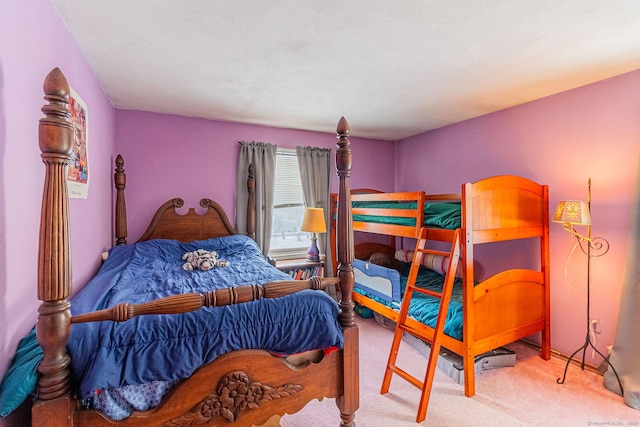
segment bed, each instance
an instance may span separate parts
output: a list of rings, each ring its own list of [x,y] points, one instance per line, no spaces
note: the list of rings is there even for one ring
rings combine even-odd
[[[35,331],[43,355],[38,367],[37,397],[32,408],[32,426],[170,425],[262,425],[288,413],[295,413],[313,399],[335,398],[341,417],[334,423],[352,427],[359,403],[358,332],[353,309],[353,238],[350,208],[338,206],[339,265],[336,278],[293,281],[266,261],[250,261],[248,254],[258,248],[249,237],[237,235],[222,208],[209,198],[199,202],[206,212],[198,215],[192,208],[184,215],[175,210],[182,206],[182,199],[172,199],[159,208],[140,241],[128,245],[126,238],[125,174],[121,156],[116,161],[116,243],[93,282],[103,276],[98,287],[86,285],[76,296],[70,297],[71,278],[68,199],[65,180],[73,133],[67,103],[69,87],[63,73],[56,67],[44,80],[45,104],[42,109],[46,117],[39,123],[39,144],[46,169],[40,229],[38,268],[38,297],[42,302]],[[168,392],[152,410],[134,411],[118,422],[100,410],[84,408],[83,403],[91,392],[98,394],[109,384],[120,384],[123,378],[134,378],[143,385],[156,379],[173,381]],[[278,334],[274,324],[262,325],[264,319],[284,314],[277,322],[291,322],[290,335],[310,336],[301,328],[309,323],[305,300],[322,307],[312,316],[329,317],[324,331],[310,333],[329,337],[329,341],[311,343],[309,348],[290,343],[294,338],[278,338],[279,344],[258,347]],[[342,117],[338,125],[336,160],[340,195],[348,203],[351,160],[348,123]],[[206,271],[187,271],[180,256],[198,249],[216,252],[230,264]],[[337,303],[321,290],[328,284],[337,284],[343,297]],[[222,273],[226,270],[237,270],[239,278],[223,286]],[[99,344],[95,353],[104,353],[104,358],[84,350],[87,341],[91,349],[106,336],[108,344]],[[187,275],[201,280],[186,284],[177,278]],[[86,373],[93,371],[96,382],[83,382]],[[238,326],[244,331],[241,336],[230,329]],[[213,316],[224,311],[223,318]],[[281,351],[272,349],[283,344]],[[182,359],[189,359],[185,368]]]
[[[424,191],[385,193],[370,189],[352,190],[353,229],[366,235],[390,235],[390,240],[367,241],[357,234],[354,265],[356,281],[353,299],[359,307],[365,307],[393,322],[397,321],[408,268],[402,264],[399,272],[367,262],[372,254],[383,253],[394,259],[411,260],[411,249],[396,249],[397,238],[417,239],[424,226],[427,241],[435,245],[450,245],[456,228],[462,230],[461,254],[441,345],[463,358],[465,395],[475,395],[474,361],[476,356],[536,333],[541,333],[541,358],[550,359],[550,312],[548,218],[548,187],[522,177],[503,175],[463,184],[460,194],[428,195]],[[474,249],[479,245],[519,239],[535,239],[539,246],[539,268],[507,268],[480,281],[474,276]],[[433,336],[438,304],[429,297],[415,296],[411,300],[408,323],[427,337]],[[439,260],[423,258],[418,280],[424,280],[424,288],[438,288],[444,280],[445,265],[439,267]],[[332,245],[335,240],[335,217],[331,214]],[[331,206],[336,207],[341,195],[333,193]],[[367,278],[375,278],[372,285]]]

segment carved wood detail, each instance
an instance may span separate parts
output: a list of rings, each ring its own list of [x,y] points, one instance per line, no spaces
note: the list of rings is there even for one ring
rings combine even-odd
[[[164,424],[167,427],[204,425],[216,418],[221,417],[232,423],[236,422],[246,409],[257,409],[262,403],[290,396],[302,390],[303,386],[298,384],[285,384],[275,387],[251,381],[246,373],[242,371],[234,371],[221,378],[217,385],[215,393],[209,395],[204,399],[189,412]]]
[[[349,139],[350,129],[348,122],[342,116],[337,127],[337,139],[336,164],[339,181],[339,198],[340,204],[337,209],[338,235],[337,255],[338,265],[337,275],[340,279],[341,299],[340,303],[341,311],[339,318],[340,325],[344,328],[355,326],[354,304],[352,300],[352,294],[355,280],[355,276],[352,264],[354,259],[353,230],[353,222],[351,208],[351,194],[349,180],[351,174],[352,156]]]
[[[337,257],[338,265],[337,274],[340,280],[340,287],[341,299],[339,303],[341,310],[339,317],[339,322],[343,329],[345,341],[345,345],[343,353],[343,395],[337,398],[336,402],[340,410],[341,427],[355,427],[355,413],[359,406],[359,334],[357,325],[355,321],[354,305],[352,294],[354,289],[355,277],[353,266],[354,254],[353,219],[352,217],[350,180],[352,161],[352,153],[349,140],[350,128],[345,118],[341,117],[337,127],[337,136],[336,167],[339,180],[339,204],[337,210]]]
[[[38,367],[38,371],[41,375],[38,381],[38,395],[41,400],[51,400],[70,394],[70,358],[66,352],[70,321],[70,304],[67,298],[71,292],[71,267],[68,207],[67,170],[71,155],[73,140],[73,127],[68,102],[70,90],[65,77],[59,69],[55,68],[46,77],[43,87],[47,103],[41,109],[45,116],[39,120],[39,144],[42,160],[46,168],[42,203],[38,259],[38,298],[42,303],[39,308],[38,322],[36,327],[37,339],[43,351],[43,357]]]
[[[223,208],[216,202],[207,198],[201,199],[199,205],[208,210],[203,214],[197,214],[192,208],[184,215],[177,214],[176,210],[185,206],[182,198],[174,198],[164,203],[155,213],[147,229],[137,241],[144,241],[156,238],[163,238],[174,239],[184,242],[237,234],[236,230],[229,220]],[[126,187],[126,176],[123,157],[118,153],[115,162],[114,182],[116,190],[115,223],[115,245],[127,244],[127,211],[124,191]],[[254,168],[251,163],[248,170],[247,183],[248,192],[247,207],[247,235],[255,240],[255,179]]]
[[[179,314],[194,311],[204,307],[217,307],[242,303],[265,298],[277,298],[307,289],[316,290],[324,290],[327,286],[339,283],[337,278],[328,278],[312,277],[306,280],[290,280],[269,282],[262,285],[256,284],[238,286],[201,293],[191,293],[174,295],[139,304],[121,303],[109,308],[93,312],[78,315],[71,317],[71,323],[78,323],[108,320],[119,322],[126,321],[140,315],[163,314]]]
[[[256,186],[254,167],[253,163],[251,163],[248,168],[247,187],[248,192],[247,207],[247,235],[251,238],[255,240],[256,235],[255,232],[256,225],[255,214],[255,184]]]
[[[122,245],[127,243],[126,237],[128,233],[127,226],[126,205],[124,192],[126,185],[126,173],[124,169],[124,161],[121,155],[118,154],[115,161],[116,165],[114,176],[114,180],[116,191],[115,223],[115,229],[116,245]]]

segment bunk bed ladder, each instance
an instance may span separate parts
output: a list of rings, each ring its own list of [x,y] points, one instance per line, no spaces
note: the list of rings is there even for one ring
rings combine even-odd
[[[422,391],[416,422],[422,422],[426,416],[427,408],[440,350],[442,337],[455,278],[455,274],[460,255],[460,229],[456,230],[454,236],[450,253],[425,248],[427,228],[422,228],[416,246],[395,331],[391,349],[381,389],[381,394],[388,393],[392,375],[395,373]],[[396,362],[401,341],[405,332],[411,335],[431,344],[424,381],[420,380],[397,366]],[[438,315],[436,322],[435,329],[424,329],[413,327],[407,324],[408,311],[410,302],[414,292],[422,293],[441,299]],[[418,287],[415,284],[422,259],[425,254],[443,255],[450,258],[442,292],[436,292]]]

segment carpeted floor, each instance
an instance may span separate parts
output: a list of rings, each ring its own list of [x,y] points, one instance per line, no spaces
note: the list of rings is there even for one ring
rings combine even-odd
[[[357,318],[360,329],[360,407],[356,415],[357,427],[447,426],[640,426],[640,411],[625,405],[621,397],[604,388],[602,376],[570,365],[564,385],[557,384],[557,378],[562,376],[566,362],[556,357],[546,362],[540,358],[536,349],[519,342],[506,346],[516,353],[516,366],[482,371],[476,378],[476,395],[470,398],[465,397],[463,388],[439,369],[436,374],[426,420],[418,425],[415,420],[420,391],[396,375],[393,376],[389,393],[382,396],[379,392],[393,332],[380,326],[372,319]],[[301,412],[281,418],[281,427],[319,427],[339,425],[339,412],[333,399],[310,402]],[[399,352],[398,366],[420,378],[424,376],[427,360],[410,346],[404,343]]]

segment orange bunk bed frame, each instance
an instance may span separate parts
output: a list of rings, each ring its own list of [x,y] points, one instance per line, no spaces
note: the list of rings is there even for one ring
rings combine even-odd
[[[447,335],[441,337],[442,346],[463,358],[465,396],[475,395],[474,361],[476,356],[536,333],[541,332],[541,357],[547,361],[550,357],[550,299],[548,187],[519,176],[503,175],[463,184],[461,194],[427,195],[424,191],[388,193],[367,189],[352,191],[352,201],[382,201],[415,202],[419,208],[426,202],[461,201],[461,254],[463,290],[463,340],[458,340]],[[392,236],[389,243],[355,241],[355,258],[367,261],[372,253],[381,252],[394,257],[396,236],[418,240],[424,219],[424,209],[408,210],[352,207],[354,231]],[[474,248],[479,244],[530,238],[539,239],[539,269],[506,269],[477,283],[474,267]],[[368,308],[395,322],[400,312],[354,291],[353,299],[356,303]],[[415,226],[397,225],[357,221],[357,215],[390,216],[415,218]],[[454,231],[437,228],[426,228],[426,241],[452,242]],[[409,318],[406,323],[433,342],[434,329]],[[336,217],[332,211],[330,232],[333,250],[336,244]],[[339,195],[332,194],[331,209],[337,206]]]

